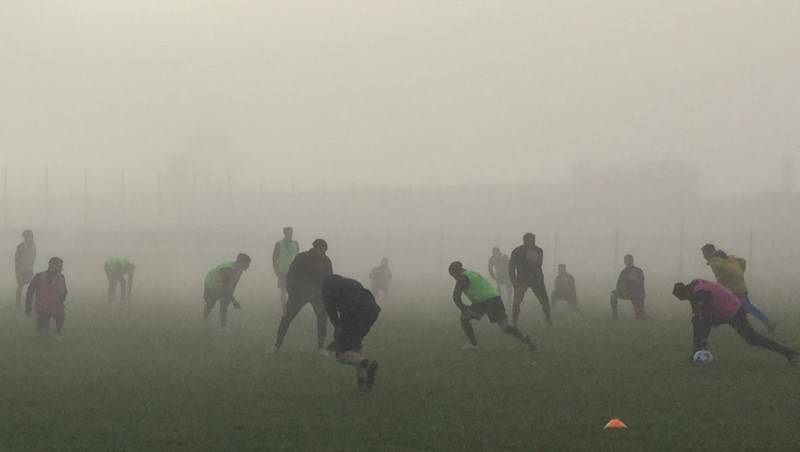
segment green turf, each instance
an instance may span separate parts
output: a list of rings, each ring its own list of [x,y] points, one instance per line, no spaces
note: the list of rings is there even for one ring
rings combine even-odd
[[[475,327],[482,349],[465,353],[456,313],[445,297],[437,309],[422,309],[424,300],[405,300],[405,306],[387,305],[366,344],[368,354],[382,363],[375,389],[367,395],[356,392],[354,370],[312,353],[314,325],[308,309],[293,324],[284,351],[275,357],[262,354],[276,331],[276,309],[250,301],[231,315],[231,331],[223,336],[214,323],[202,326],[199,305],[188,299],[167,301],[142,296],[134,306],[109,306],[80,293],[71,295],[64,341],[37,340],[30,321],[12,307],[0,308],[0,382],[0,450],[382,450],[588,450],[799,450],[797,423],[800,418],[799,369],[789,367],[780,356],[747,347],[728,327],[711,332],[715,363],[703,366],[689,364],[690,326],[683,312],[654,310],[654,321],[633,322],[628,305],[621,320],[611,322],[602,303],[578,315],[558,306],[553,329],[544,328],[539,311],[528,304],[523,314],[525,329],[531,332],[540,349],[534,355],[484,321]],[[800,318],[783,315],[777,338],[791,345],[800,346]],[[618,416],[630,426],[626,431],[602,431],[605,421]]]

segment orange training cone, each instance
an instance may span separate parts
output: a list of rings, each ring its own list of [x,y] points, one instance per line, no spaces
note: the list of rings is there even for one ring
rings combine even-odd
[[[619,419],[617,418],[612,418],[604,427],[604,429],[626,429],[627,427],[625,423]]]

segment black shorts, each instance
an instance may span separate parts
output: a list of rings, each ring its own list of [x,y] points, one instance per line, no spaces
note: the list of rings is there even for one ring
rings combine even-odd
[[[480,303],[474,303],[467,308],[475,319],[477,320],[481,319],[484,315],[487,315],[491,323],[499,323],[507,318],[506,312],[501,298],[499,296]]]
[[[343,318],[335,338],[337,355],[350,351],[361,351],[363,338],[367,335],[378,317],[380,310],[377,304],[371,303],[351,312]]]
[[[204,286],[204,290],[203,297],[205,302],[208,303],[213,303],[220,299],[221,298],[215,291],[211,289],[207,286]]]

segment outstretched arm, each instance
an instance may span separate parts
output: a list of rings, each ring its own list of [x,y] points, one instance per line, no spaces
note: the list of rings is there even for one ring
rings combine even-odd
[[[36,275],[29,285],[27,289],[25,300],[25,313],[29,315],[31,312],[31,307],[34,295],[39,282],[40,276]]]
[[[511,259],[510,257],[508,270],[510,282],[515,286],[517,285],[517,258],[516,253],[512,252]]]
[[[280,251],[279,246],[280,248],[280,242],[276,242],[276,243],[273,249],[272,260],[273,268],[275,273],[279,272],[278,271],[278,262]]]
[[[463,302],[462,298],[462,294],[465,289],[469,286],[469,279],[465,275],[461,275],[457,280],[453,293],[453,300],[455,304],[460,311],[464,311],[466,308]]]

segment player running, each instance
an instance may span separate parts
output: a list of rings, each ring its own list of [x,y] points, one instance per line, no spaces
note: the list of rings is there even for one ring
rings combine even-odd
[[[299,254],[299,243],[293,239],[293,228],[288,226],[283,228],[284,239],[276,242],[273,249],[272,260],[274,272],[277,278],[277,284],[280,291],[280,301],[282,311],[285,312],[287,299],[286,282],[286,276],[290,266],[295,257]]]
[[[611,292],[610,298],[610,302],[612,310],[612,319],[618,319],[618,299],[630,300],[634,310],[635,315],[635,319],[640,320],[649,318],[645,312],[645,295],[646,297],[644,282],[645,279],[643,270],[635,265],[633,256],[629,254],[623,257],[625,266],[619,275],[616,286],[616,289]]]
[[[36,330],[41,336],[45,336],[49,333],[50,318],[55,319],[56,329],[55,339],[59,341],[62,339],[61,333],[65,322],[65,301],[68,292],[63,274],[63,260],[57,257],[52,257],[49,261],[47,270],[39,273],[34,277],[28,287],[25,300],[25,314],[30,316],[32,312],[32,305],[36,312]]]
[[[555,288],[551,296],[551,302],[554,309],[556,304],[560,300],[566,301],[572,310],[579,311],[577,296],[576,285],[574,277],[568,272],[565,264],[558,264],[558,275],[556,276],[554,284]]]
[[[129,301],[132,290],[134,274],[136,266],[125,257],[112,257],[104,264],[104,268],[108,282],[108,303],[114,302],[117,284],[120,287],[121,302]]]
[[[209,271],[204,280],[204,299],[205,303],[203,313],[204,320],[208,319],[209,314],[219,300],[220,306],[220,324],[223,331],[227,331],[227,317],[229,305],[233,304],[235,309],[240,309],[241,306],[234,296],[234,292],[243,273],[250,267],[251,259],[247,254],[239,253],[235,261],[224,262]]]
[[[478,349],[477,341],[470,321],[475,320],[480,320],[485,314],[491,322],[497,324],[503,332],[512,336],[527,345],[530,351],[535,351],[535,346],[529,336],[524,336],[517,327],[509,324],[502,299],[493,285],[478,273],[464,269],[461,262],[456,261],[451,263],[448,269],[450,274],[456,281],[453,293],[453,301],[461,312],[461,326],[470,343],[463,349]],[[472,302],[469,306],[465,306],[462,300],[462,293]]]
[[[552,327],[551,311],[542,269],[543,261],[543,250],[536,245],[536,236],[529,232],[523,235],[523,244],[514,249],[511,255],[509,263],[509,276],[514,288],[514,293],[512,313],[512,325],[517,326],[520,313],[520,307],[526,291],[530,288],[540,302],[547,324]]]
[[[497,246],[492,249],[492,255],[488,262],[488,272],[490,276],[495,282],[500,295],[505,297],[506,300],[512,299],[512,294],[513,286],[509,277],[509,257],[503,253],[501,251]]]
[[[392,273],[389,267],[389,262],[388,258],[382,258],[379,266],[374,268],[370,272],[369,277],[371,284],[372,293],[376,296],[379,296],[382,292],[383,301],[388,301],[389,295],[389,285],[392,278]]]
[[[321,292],[321,297],[329,318],[334,327],[334,339],[327,349],[331,351],[335,351],[337,360],[342,363],[354,366],[356,370],[358,388],[365,392],[371,389],[374,384],[378,365],[377,361],[367,359],[362,356],[362,340],[369,332],[381,310],[371,292],[363,287],[358,281],[337,275],[330,275],[323,280]]]
[[[731,291],[721,284],[697,278],[687,285],[679,282],[674,285],[673,295],[680,300],[688,300],[691,304],[693,315],[692,319],[694,348],[695,352],[706,349],[711,327],[726,324],[730,325],[741,337],[751,345],[763,348],[783,355],[791,365],[796,365],[798,361],[798,352],[775,342],[761,335],[753,329],[747,318],[747,311],[742,301]]]
[[[744,278],[744,273],[746,269],[746,260],[732,255],[727,255],[724,251],[716,249],[715,245],[708,243],[701,248],[702,253],[708,264],[711,268],[717,282],[727,288],[737,296],[742,303],[742,307],[751,315],[765,325],[770,333],[774,331],[776,324],[771,322],[768,317],[751,302],[749,298],[748,291]]]
[[[14,262],[15,264],[15,273],[17,285],[16,296],[16,304],[18,308],[21,304],[21,297],[24,287],[30,283],[34,276],[34,268],[37,251],[33,233],[29,228],[22,232],[23,242],[19,243],[16,249]]]
[[[276,340],[274,346],[267,350],[268,354],[277,353],[280,349],[291,322],[300,311],[307,303],[311,304],[317,318],[317,353],[324,355],[329,355],[325,349],[325,340],[327,333],[327,325],[326,312],[320,297],[321,286],[324,279],[332,274],[332,262],[326,255],[328,247],[324,239],[317,239],[312,244],[312,248],[305,252],[298,254],[292,263],[287,273],[287,284],[288,298],[286,308],[279,325]]]

